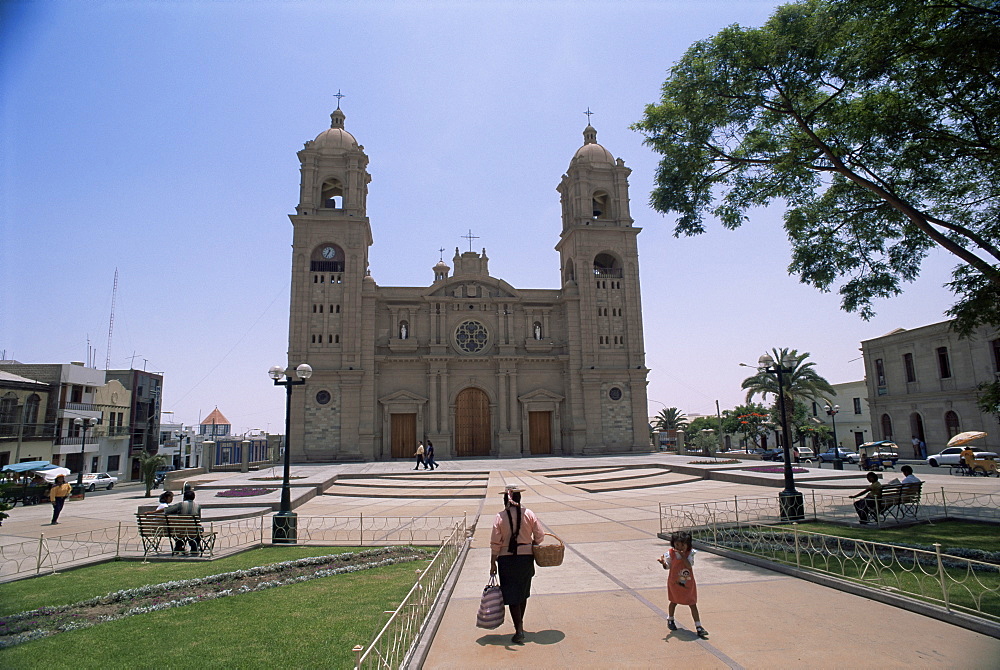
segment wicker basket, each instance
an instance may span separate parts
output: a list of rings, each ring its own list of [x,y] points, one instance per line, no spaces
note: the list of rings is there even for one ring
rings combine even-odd
[[[561,565],[563,561],[565,550],[565,546],[561,540],[556,535],[546,532],[545,537],[553,537],[559,544],[541,544],[533,547],[533,553],[536,564],[540,567],[552,567]]]

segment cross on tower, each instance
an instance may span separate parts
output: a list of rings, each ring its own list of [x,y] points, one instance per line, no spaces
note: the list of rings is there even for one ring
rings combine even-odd
[[[439,249],[440,255],[440,261],[443,262],[443,252],[446,250],[443,247]]]
[[[333,96],[334,97],[338,99],[337,108],[339,111],[340,107],[340,101],[343,97],[347,97],[343,94],[342,94],[340,89],[338,89],[338,93]]]
[[[470,250],[471,253],[472,251],[472,243],[474,239],[479,239],[479,236],[474,236],[472,233],[471,228],[466,236],[460,236],[469,240]]]
[[[590,118],[594,113],[590,111],[589,106],[588,106],[587,110],[583,113],[588,116],[588,125],[590,125],[591,118],[590,120]]]

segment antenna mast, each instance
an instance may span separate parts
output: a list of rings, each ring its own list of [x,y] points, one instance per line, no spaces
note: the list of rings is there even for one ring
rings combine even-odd
[[[110,369],[111,349],[115,307],[118,281],[118,269],[116,266],[114,277],[112,301],[109,323],[109,327],[106,357],[105,370]]]

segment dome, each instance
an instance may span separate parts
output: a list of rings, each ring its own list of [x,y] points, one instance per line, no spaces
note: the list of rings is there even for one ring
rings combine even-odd
[[[330,151],[357,150],[358,144],[355,138],[348,132],[344,128],[344,121],[346,117],[339,108],[331,114],[331,128],[322,132],[315,138],[314,149]]]
[[[603,163],[613,165],[615,164],[615,160],[611,153],[602,146],[596,142],[596,129],[589,125],[583,130],[584,140],[584,145],[578,149],[573,158],[572,162],[581,161],[592,163]]]

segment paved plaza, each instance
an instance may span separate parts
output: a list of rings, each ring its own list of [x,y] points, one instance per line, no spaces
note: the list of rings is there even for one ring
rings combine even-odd
[[[299,516],[463,516],[475,524],[472,545],[451,598],[427,646],[423,668],[624,668],[684,664],[695,668],[846,667],[904,667],[995,668],[1000,666],[1000,640],[908,611],[702,551],[695,564],[703,625],[711,632],[708,641],[696,638],[688,608],[678,607],[677,618],[681,629],[671,634],[666,627],[665,573],[655,560],[668,546],[659,536],[659,504],[777,495],[774,479],[732,476],[733,482],[692,476],[680,467],[693,459],[661,454],[583,458],[533,458],[448,461],[434,472],[413,472],[411,462],[292,466],[295,482],[338,480],[316,496],[297,491]],[[482,589],[489,576],[489,531],[506,483],[525,487],[523,502],[568,546],[562,567],[538,568],[525,617],[526,644],[511,645],[512,625],[509,621],[495,631],[479,630],[474,624]],[[49,506],[18,508],[0,530],[3,543],[107,526],[109,521],[131,522],[137,505],[149,502],[134,484],[66,505],[60,526],[48,526]],[[800,476],[799,490],[854,491],[864,485],[858,469],[836,473],[827,468]],[[925,487],[951,491],[1000,492],[1000,480],[925,475]],[[194,479],[199,488],[245,485],[260,474],[214,473]],[[226,515],[225,508],[209,508],[207,515]]]

